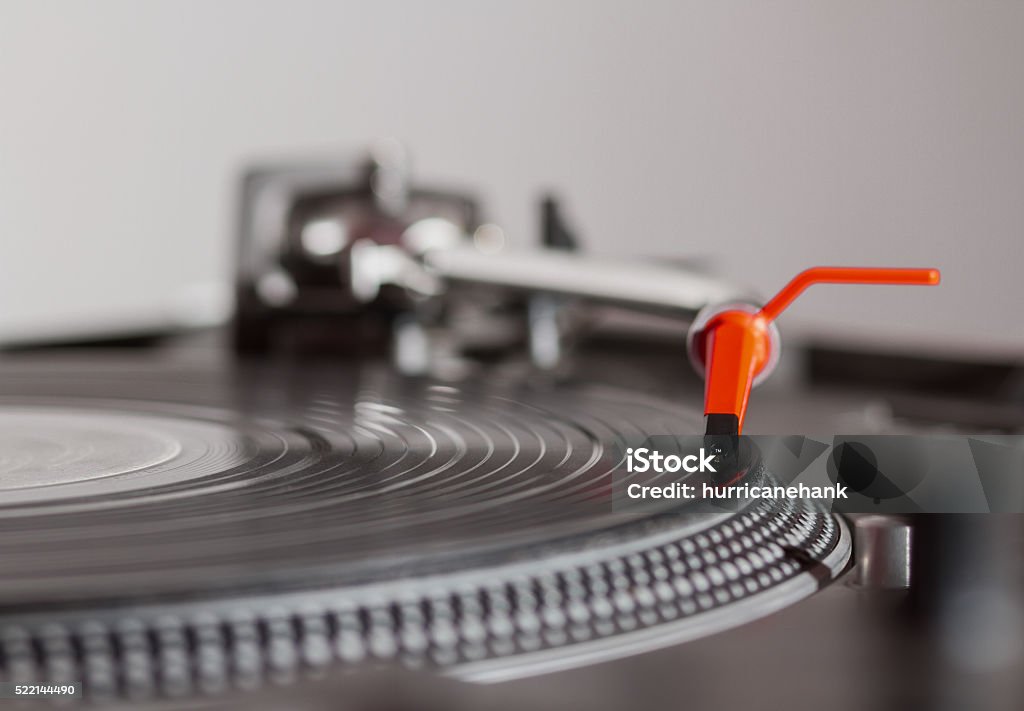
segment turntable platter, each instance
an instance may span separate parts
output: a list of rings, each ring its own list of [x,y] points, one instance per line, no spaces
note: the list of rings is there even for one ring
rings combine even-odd
[[[755,618],[811,593],[845,566],[850,547],[842,523],[822,511],[795,502],[760,500],[733,514],[699,515],[678,510],[640,517],[612,514],[607,497],[619,443],[652,434],[701,431],[700,414],[657,399],[605,387],[540,387],[521,382],[477,383],[471,388],[406,379],[370,366],[156,366],[140,359],[56,359],[45,362],[7,361],[0,377],[0,659],[37,677],[83,679],[97,694],[198,685],[214,688],[275,671],[368,659],[468,669],[481,676],[530,673],[523,659],[570,648],[561,661],[633,648],[637,635],[677,642]],[[165,664],[168,653],[181,661],[172,675]],[[143,658],[147,672],[129,672]]]

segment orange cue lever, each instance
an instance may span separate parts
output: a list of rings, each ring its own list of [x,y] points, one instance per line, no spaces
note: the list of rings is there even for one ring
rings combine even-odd
[[[692,351],[703,364],[705,371],[705,410],[708,434],[737,434],[741,432],[751,389],[759,377],[765,377],[778,358],[778,337],[773,322],[808,286],[819,283],[918,285],[938,285],[941,273],[935,269],[814,267],[806,270],[796,276],[760,309],[725,308],[697,321],[697,330],[692,336]]]

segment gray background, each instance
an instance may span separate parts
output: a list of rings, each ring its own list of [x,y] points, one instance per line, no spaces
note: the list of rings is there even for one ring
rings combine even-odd
[[[534,239],[534,199],[546,185],[559,188],[592,249],[604,252],[708,257],[718,269],[769,293],[806,265],[821,263],[939,266],[945,281],[939,289],[821,287],[784,317],[783,329],[857,340],[869,335],[895,347],[1024,355],[1021,266],[1024,196],[1024,2],[563,2],[453,2],[199,1],[0,2],[0,340],[59,330],[138,324],[164,316],[186,288],[223,281],[229,273],[235,175],[249,158],[345,150],[386,134],[400,137],[412,148],[421,177],[479,187],[492,218],[520,245]]]

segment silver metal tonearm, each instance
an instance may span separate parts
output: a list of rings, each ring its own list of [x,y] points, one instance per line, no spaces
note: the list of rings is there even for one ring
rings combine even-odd
[[[482,249],[450,222],[436,218],[429,218],[408,226],[399,245],[380,245],[368,241],[353,245],[349,279],[355,294],[367,302],[375,298],[382,284],[397,285],[424,296],[441,295],[453,284],[475,284],[539,294],[559,295],[577,300],[677,316],[690,320],[707,304],[720,304],[749,298],[751,294],[734,283],[681,267],[627,258],[602,256],[547,248],[521,249]]]
[[[542,202],[541,248],[506,249],[501,228],[478,221],[475,201],[460,193],[412,188],[405,151],[393,140],[376,147],[369,163],[344,162],[267,168],[252,171],[244,181],[234,329],[236,349],[248,353],[262,353],[273,347],[278,332],[293,326],[304,334],[317,316],[336,314],[343,318],[368,321],[377,313],[395,329],[395,339],[422,351],[431,350],[431,336],[439,335],[457,310],[469,326],[457,335],[470,340],[484,332],[473,330],[473,315],[495,316],[511,332],[519,326],[503,317],[512,312],[493,307],[494,299],[478,298],[480,290],[459,290],[460,285],[492,286],[496,292],[518,292],[526,299],[527,334],[535,364],[552,368],[559,360],[564,329],[582,321],[569,315],[567,307],[602,305],[664,315],[692,324],[705,306],[747,300],[752,295],[736,284],[670,263],[589,254],[575,249],[575,238],[560,219],[554,199]],[[412,350],[408,362],[423,363],[430,359]]]
[[[421,257],[425,270],[446,281],[488,285],[532,292],[554,294],[645,311],[662,312],[690,318],[708,304],[736,301],[750,295],[731,283],[682,268],[628,259],[619,259],[548,249],[510,251],[490,255],[468,245],[427,251]]]
[[[690,320],[706,305],[735,301],[750,295],[731,283],[676,266],[667,266],[626,258],[598,257],[579,252],[547,248],[516,251],[501,249],[482,249],[456,225],[441,218],[431,217],[411,224],[404,233],[400,245],[421,265],[425,274],[418,273],[401,255],[384,256],[393,246],[374,245],[381,253],[369,249],[370,269],[390,261],[394,262],[393,281],[415,292],[424,288],[427,275],[441,281],[428,290],[436,293],[444,290],[444,282],[458,282],[499,287],[543,294],[557,294],[575,299],[616,305],[622,307],[680,315]],[[409,190],[407,157],[397,144],[389,143],[375,153],[374,194],[381,201],[380,185],[393,185],[398,193]],[[368,275],[356,272],[367,267],[355,248],[352,277],[354,285]]]
[[[751,295],[734,284],[680,267],[629,259],[597,256],[555,249],[506,250],[482,249],[451,223],[433,217],[409,226],[399,245],[384,245],[368,242],[353,244],[349,266],[352,293],[365,302],[373,301],[384,284],[399,286],[423,298],[443,296],[454,285],[475,285],[522,292],[529,298],[528,332],[531,358],[538,367],[549,369],[557,366],[563,356],[561,309],[567,302],[611,306],[673,317],[692,323],[706,306],[746,300]],[[426,366],[428,359],[422,348],[428,341],[415,319],[401,320],[397,354],[398,364],[420,364],[399,369],[414,371]]]

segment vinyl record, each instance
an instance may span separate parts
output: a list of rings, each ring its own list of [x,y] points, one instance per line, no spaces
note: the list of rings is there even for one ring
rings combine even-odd
[[[220,688],[333,664],[376,662],[442,667],[476,678],[513,676],[693,637],[752,619],[807,595],[844,566],[850,552],[843,525],[827,513],[788,501],[755,501],[734,513],[692,515],[683,507],[643,516],[614,514],[607,496],[623,443],[652,434],[700,431],[701,416],[687,408],[614,388],[541,384],[522,379],[456,385],[400,378],[382,366],[336,363],[303,367],[163,364],[107,357],[6,362],[0,372],[0,658],[8,677],[83,680],[94,695],[153,694]]]

